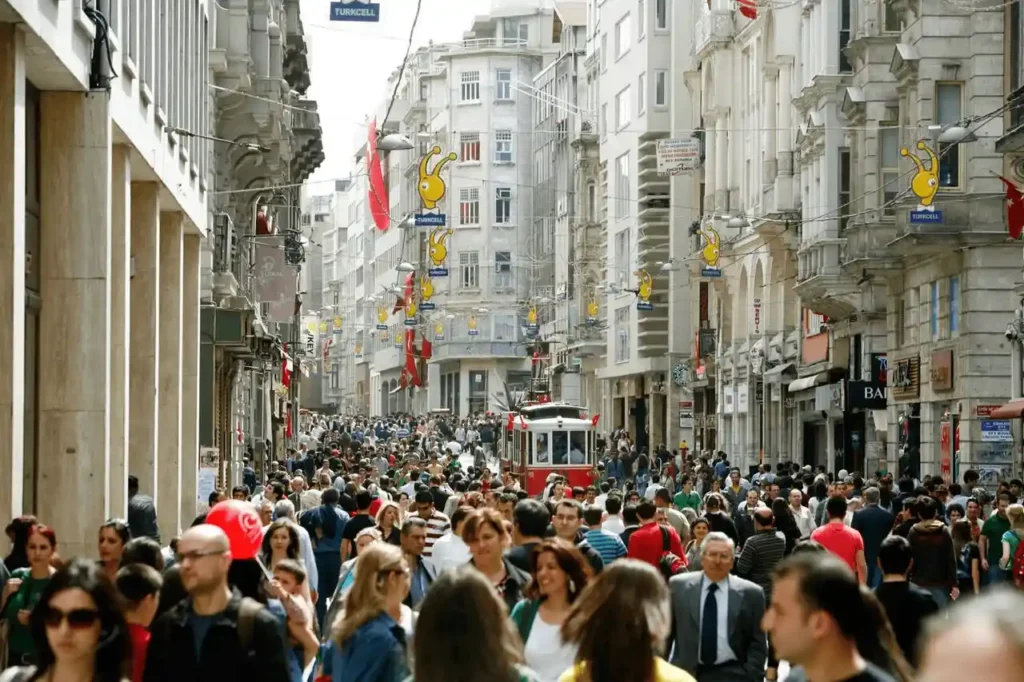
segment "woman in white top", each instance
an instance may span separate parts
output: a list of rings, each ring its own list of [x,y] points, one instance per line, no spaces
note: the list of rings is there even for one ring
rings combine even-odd
[[[553,538],[540,543],[530,555],[531,583],[524,591],[526,598],[518,603],[512,611],[511,618],[523,639],[527,667],[536,673],[539,682],[557,682],[563,673],[572,668],[575,662],[577,647],[562,641],[561,628],[575,600],[587,582],[589,566],[577,548],[564,540]]]

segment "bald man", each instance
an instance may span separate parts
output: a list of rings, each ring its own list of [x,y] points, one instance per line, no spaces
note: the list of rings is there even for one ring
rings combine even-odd
[[[228,571],[232,562],[228,538],[220,528],[205,524],[188,529],[180,538],[177,548],[177,559],[183,586],[189,595],[153,623],[143,682],[178,682],[186,679],[195,682],[277,682],[291,678],[283,628],[277,618],[257,601],[244,597],[228,585]]]

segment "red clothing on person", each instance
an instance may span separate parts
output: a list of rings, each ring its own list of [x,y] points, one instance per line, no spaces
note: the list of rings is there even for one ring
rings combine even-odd
[[[656,569],[659,568],[660,560],[664,553],[663,537],[660,529],[664,528],[669,534],[669,551],[676,556],[681,558],[685,556],[678,533],[669,525],[661,526],[656,523],[652,522],[644,525],[634,531],[630,537],[627,556],[634,559],[638,559],[646,562]]]
[[[128,624],[132,650],[132,682],[142,682],[144,673],[147,651],[151,636],[150,630],[138,624]]]
[[[865,550],[863,539],[859,531],[847,526],[842,522],[834,522],[830,522],[818,528],[811,533],[810,539],[816,542],[848,564],[855,574],[857,573],[857,552]]]
[[[371,501],[371,504],[368,510],[368,514],[373,518],[375,518],[380,508],[383,504],[383,498],[377,497]]]

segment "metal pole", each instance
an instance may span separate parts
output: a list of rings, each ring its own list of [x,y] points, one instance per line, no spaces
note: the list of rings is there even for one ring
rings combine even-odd
[[[1024,310],[1018,308],[1015,312],[1014,328],[1016,332],[1011,339],[1011,399],[1015,400],[1022,397],[1022,344],[1019,335],[1021,329],[1024,324]]]

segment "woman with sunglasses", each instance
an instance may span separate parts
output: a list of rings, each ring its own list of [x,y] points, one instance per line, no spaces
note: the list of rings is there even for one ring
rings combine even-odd
[[[39,605],[32,613],[30,621],[31,636],[36,650],[35,666],[10,669],[0,677],[0,682],[78,682],[85,679],[94,682],[120,682],[129,678],[130,644],[127,625],[118,607],[118,598],[112,583],[93,561],[74,560],[55,573],[40,597]]]
[[[36,649],[30,628],[31,615],[55,572],[51,565],[56,549],[56,536],[51,528],[38,524],[29,531],[26,546],[29,567],[16,569],[3,590],[3,617],[8,627],[8,660],[11,665],[25,665],[35,660]]]
[[[132,537],[126,521],[122,519],[109,519],[99,528],[98,543],[99,561],[103,571],[111,581],[115,581],[119,570],[124,549]]]

